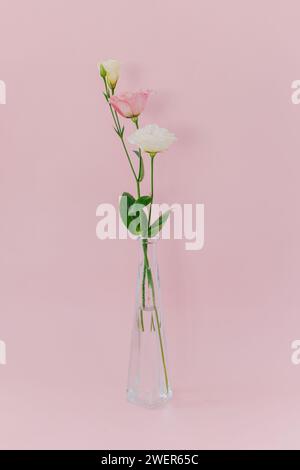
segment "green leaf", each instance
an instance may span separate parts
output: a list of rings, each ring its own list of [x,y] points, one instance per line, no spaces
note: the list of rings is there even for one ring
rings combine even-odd
[[[124,130],[125,129],[124,126],[123,127],[119,129],[115,127],[113,127],[118,136],[122,139],[123,138]]]
[[[156,236],[160,231],[167,220],[169,216],[171,211],[169,209],[168,211],[161,215],[159,217],[149,228],[148,231],[148,235],[150,238]]]
[[[150,204],[152,200],[152,197],[148,195],[147,195],[139,197],[136,201],[136,204],[140,204],[144,206],[146,206]]]
[[[137,158],[141,158],[141,150],[139,149],[140,150],[136,150],[132,151],[139,157]]]
[[[144,205],[139,203],[137,201],[132,205],[131,205],[128,211],[128,216],[132,218],[128,227],[129,231],[135,235],[140,235],[144,238],[148,237],[147,236],[148,226],[148,222],[147,217],[144,211]]]
[[[124,192],[123,192],[122,196],[121,196],[119,205],[120,215],[123,222],[128,229],[130,224],[134,218],[129,216],[129,210],[131,206],[135,203],[135,199],[130,193]]]

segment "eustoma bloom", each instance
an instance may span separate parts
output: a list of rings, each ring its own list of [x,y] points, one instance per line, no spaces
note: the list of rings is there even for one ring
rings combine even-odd
[[[172,143],[176,141],[175,135],[164,128],[160,128],[157,124],[151,124],[137,130],[127,138],[131,144],[139,146],[143,151],[151,155],[167,150]]]
[[[143,90],[145,91],[131,92],[125,92],[117,94],[112,96],[109,101],[115,111],[123,117],[128,118],[137,118],[144,110],[149,96],[151,92],[150,90]]]
[[[107,82],[107,83],[113,91],[116,86],[117,82],[119,78],[120,69],[120,65],[118,61],[113,59],[110,59],[105,61],[101,63],[99,67],[100,69],[100,74],[102,78],[106,78]]]
[[[151,158],[151,174],[150,178],[151,184],[151,192],[150,196],[151,200],[149,212],[148,232],[150,237],[156,232],[152,230],[151,223],[151,214],[152,206],[154,195],[154,158],[156,154],[164,151],[168,149],[171,144],[176,141],[176,136],[165,128],[161,128],[155,124],[151,124],[136,130],[133,134],[128,137],[128,140],[131,144],[136,145],[143,151],[149,154]],[[167,213],[162,216],[161,223],[161,227],[167,219],[169,214]]]

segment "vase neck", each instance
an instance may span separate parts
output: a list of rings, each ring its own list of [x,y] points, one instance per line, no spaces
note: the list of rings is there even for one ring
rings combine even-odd
[[[153,267],[156,265],[157,261],[157,239],[141,239],[139,240],[140,244],[140,258],[143,263],[145,262],[145,257],[146,255],[149,265],[149,267]]]

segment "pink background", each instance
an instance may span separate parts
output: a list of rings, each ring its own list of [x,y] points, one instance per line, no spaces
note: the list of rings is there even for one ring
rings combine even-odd
[[[291,103],[291,82],[300,78],[300,5],[298,0],[185,0],[134,0],[107,2],[96,0],[0,0],[0,78],[7,84],[7,104],[0,107],[0,205],[1,217],[0,248],[0,338],[7,342],[7,366],[0,366],[0,448],[126,448],[203,448],[299,448],[300,399],[300,366],[292,366],[290,342],[300,337],[300,310],[299,137],[300,107]],[[102,202],[116,203],[120,192],[135,190],[128,167],[113,131],[101,92],[96,63],[112,56],[123,63],[119,90],[150,88],[155,89],[141,123],[157,122],[177,133],[178,143],[167,153],[157,158],[157,201],[205,204],[205,248],[197,252],[184,251],[184,241],[161,241],[159,255],[169,349],[175,395],[172,404],[163,410],[149,411],[127,404],[125,396],[129,343],[133,314],[138,249],[134,241],[98,241],[95,235],[97,205]]]

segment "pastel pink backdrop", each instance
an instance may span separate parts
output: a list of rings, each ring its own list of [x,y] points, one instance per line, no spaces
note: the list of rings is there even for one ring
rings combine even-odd
[[[0,366],[0,449],[59,448],[159,449],[170,448],[299,448],[300,368],[292,365],[290,343],[300,335],[299,163],[300,145],[299,135],[300,107],[291,103],[291,82],[300,78],[299,1],[179,0],[76,1],[0,0],[0,78],[7,84],[7,104],[0,107],[0,163],[1,257],[0,336],[7,344],[7,366]],[[198,252],[186,252],[182,241],[162,241],[158,249],[175,399],[165,410],[149,411],[135,407],[124,401],[137,265],[137,245],[131,241],[98,241],[95,234],[97,205],[102,202],[116,203],[120,192],[134,188],[128,166],[112,128],[96,67],[97,61],[115,57],[123,63],[119,90],[150,88],[156,90],[142,118],[142,124],[156,122],[177,133],[178,143],[167,153],[157,158],[157,199],[162,202],[205,203],[205,248]]]

